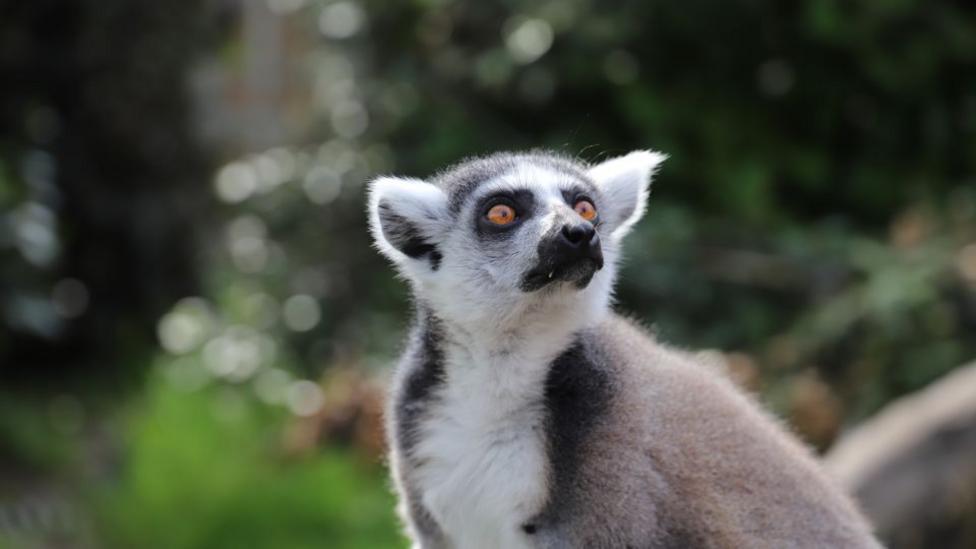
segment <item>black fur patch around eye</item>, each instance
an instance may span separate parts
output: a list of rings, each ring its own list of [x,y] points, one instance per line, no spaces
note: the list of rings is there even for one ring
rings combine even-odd
[[[477,235],[483,238],[497,238],[507,234],[511,234],[511,230],[519,226],[523,222],[535,213],[535,198],[532,192],[526,189],[512,191],[495,194],[480,199],[475,208],[476,216],[475,226]],[[508,225],[500,226],[493,224],[485,218],[486,211],[496,204],[505,204],[511,206],[516,211],[516,219]]]
[[[578,200],[586,200],[592,203],[596,209],[596,218],[590,222],[599,229],[603,224],[603,219],[600,212],[597,195],[599,194],[595,188],[575,185],[569,189],[562,190],[561,193],[567,205],[573,208]]]
[[[560,190],[565,202],[572,207],[579,199],[593,200],[590,196],[594,190],[574,185],[572,188]]]
[[[433,270],[438,270],[443,256],[435,245],[426,240],[413,222],[395,212],[387,202],[381,201],[378,206],[381,230],[385,239],[395,248],[411,258],[421,258],[427,256]]]

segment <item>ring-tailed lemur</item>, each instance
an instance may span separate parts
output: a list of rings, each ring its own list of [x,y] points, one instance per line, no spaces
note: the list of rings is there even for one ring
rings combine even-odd
[[[417,311],[412,337],[398,367],[387,416],[392,470],[409,536],[421,548],[639,548],[662,547],[793,548],[879,548],[856,508],[826,477],[807,449],[715,370],[658,343],[636,325],[610,312],[610,301],[621,240],[644,212],[651,175],[665,156],[641,150],[591,166],[550,153],[498,154],[466,161],[427,181],[382,177],[371,183],[369,211],[376,244],[411,284]]]

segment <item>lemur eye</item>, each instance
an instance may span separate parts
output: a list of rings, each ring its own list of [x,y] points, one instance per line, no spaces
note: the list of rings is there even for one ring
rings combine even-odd
[[[485,217],[492,223],[496,225],[502,226],[510,224],[515,220],[516,214],[515,210],[510,206],[503,204],[497,204],[490,208]]]
[[[574,209],[579,216],[588,221],[592,221],[596,218],[597,214],[595,207],[589,200],[580,200],[574,205]]]

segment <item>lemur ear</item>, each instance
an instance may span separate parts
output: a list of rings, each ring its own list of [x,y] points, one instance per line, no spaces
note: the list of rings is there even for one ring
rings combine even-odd
[[[403,267],[425,264],[435,271],[439,267],[441,255],[437,245],[447,211],[447,197],[438,187],[420,180],[394,177],[379,177],[371,182],[369,188],[369,212],[371,229],[376,245],[380,251],[395,263]]]
[[[590,168],[588,174],[596,183],[604,198],[604,203],[601,207],[600,215],[606,220],[615,238],[619,238],[626,234],[630,229],[643,215],[648,197],[651,178],[657,167],[668,157],[661,153],[644,150],[631,153],[605,161]]]

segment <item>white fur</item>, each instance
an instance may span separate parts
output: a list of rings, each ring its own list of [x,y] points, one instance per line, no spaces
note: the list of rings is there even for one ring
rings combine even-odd
[[[448,351],[447,380],[438,405],[432,410],[424,425],[422,439],[413,454],[423,464],[417,471],[418,484],[422,487],[424,503],[456,547],[478,549],[529,547],[521,528],[543,505],[548,488],[540,393],[546,372],[537,365],[547,363],[558,351],[548,350],[556,345],[554,340],[502,356],[476,356],[464,347],[454,346]]]
[[[385,237],[382,230],[379,214],[379,205],[381,201],[386,202],[400,216],[412,220],[425,236],[434,240],[446,230],[445,222],[447,215],[447,198],[441,190],[433,185],[418,179],[391,177],[379,177],[370,184],[369,203],[370,226],[376,247],[396,265],[406,277],[415,278],[428,269],[425,261],[411,258],[396,249]]]
[[[657,168],[668,156],[652,151],[635,151],[626,155],[608,160],[591,168],[588,174],[596,183],[614,209],[606,214],[612,215],[614,224],[613,237],[618,240],[628,232],[644,213],[650,192],[649,184],[651,177]]]

